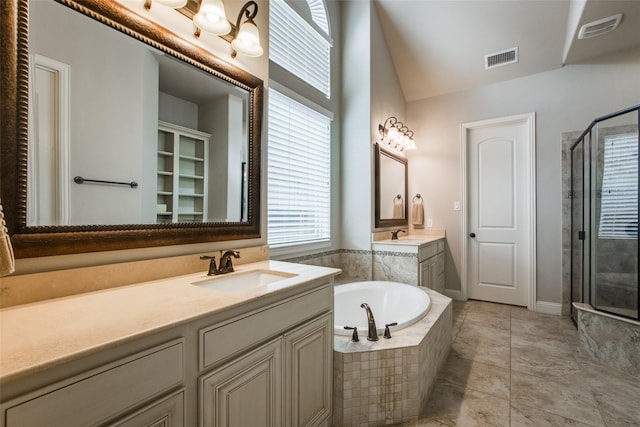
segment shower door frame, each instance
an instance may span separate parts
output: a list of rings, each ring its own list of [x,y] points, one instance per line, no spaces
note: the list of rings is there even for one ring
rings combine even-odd
[[[576,321],[573,302],[589,303],[595,309],[602,312],[635,320],[640,320],[640,288],[636,296],[636,317],[625,316],[619,313],[609,311],[596,307],[592,298],[593,294],[592,290],[595,285],[592,279],[593,274],[592,255],[593,236],[589,235],[595,223],[595,206],[593,188],[597,187],[593,173],[594,166],[597,161],[597,156],[594,160],[593,146],[593,129],[601,122],[636,111],[637,115],[638,133],[640,139],[640,104],[633,106],[595,119],[570,147],[571,161],[570,174],[571,207],[570,212],[571,224],[570,275],[571,279],[570,288],[570,298],[571,306],[570,311],[572,319]],[[583,169],[582,184],[582,223],[581,230],[583,234],[579,239],[582,243],[582,269],[581,282],[579,286],[582,290],[582,296],[581,301],[574,301],[574,237],[574,205],[573,201],[574,191],[574,151],[581,143],[583,144],[582,165]],[[640,186],[640,155],[638,160],[639,188]],[[640,250],[637,255],[637,265],[640,265]],[[640,218],[640,203],[638,209],[638,218]]]

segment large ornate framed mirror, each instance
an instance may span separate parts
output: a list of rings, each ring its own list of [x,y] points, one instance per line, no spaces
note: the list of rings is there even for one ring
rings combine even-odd
[[[375,151],[374,153],[375,201],[374,215],[375,223],[375,228],[398,227],[404,227],[408,226],[408,205],[407,207],[408,182],[407,159],[394,153],[383,149],[376,143],[374,147]]]
[[[2,68],[0,137],[1,157],[0,195],[12,244],[17,258],[255,238],[260,238],[260,164],[263,103],[263,82],[258,78],[222,60],[115,1],[91,0],[8,0],[1,3]],[[85,58],[91,68],[84,69],[78,58]],[[121,44],[111,45],[113,37]],[[176,19],[184,18],[176,11]]]

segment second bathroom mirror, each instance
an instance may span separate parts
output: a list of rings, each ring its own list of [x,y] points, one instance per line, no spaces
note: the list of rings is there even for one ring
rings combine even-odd
[[[408,227],[407,188],[408,177],[407,166],[407,159],[399,155],[383,149],[376,142],[375,147],[375,163],[374,167],[375,187],[375,228],[398,227]]]

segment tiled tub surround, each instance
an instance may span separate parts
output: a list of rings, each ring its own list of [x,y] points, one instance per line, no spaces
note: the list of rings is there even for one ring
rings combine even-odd
[[[390,281],[404,283],[418,286],[418,258],[418,253],[410,253],[394,251],[376,251],[373,252],[373,280]]]
[[[355,344],[346,336],[334,336],[334,426],[377,426],[417,420],[427,403],[439,372],[450,352],[452,340],[452,302],[449,298],[428,289],[432,304],[430,311],[422,320],[407,328],[392,333],[392,338],[387,340],[381,337],[377,342],[366,341],[366,331],[360,331],[361,340]]]
[[[578,311],[577,323],[578,327],[578,344],[580,351],[603,364],[617,368],[636,376],[640,376],[640,322],[611,315],[597,311],[587,304],[573,303]]]
[[[350,279],[363,280],[372,280],[372,251],[364,250],[339,249],[330,251],[303,256],[284,259],[288,262],[343,269],[339,277],[342,281]]]

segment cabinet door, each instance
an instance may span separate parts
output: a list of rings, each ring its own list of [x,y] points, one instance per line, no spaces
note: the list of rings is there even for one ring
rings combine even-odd
[[[434,256],[420,263],[420,286],[426,287],[437,291],[441,293],[439,278],[437,256]]]
[[[431,276],[430,272],[431,266],[428,259],[424,261],[420,262],[419,267],[420,271],[419,272],[419,286],[423,287],[432,288]]]
[[[438,267],[437,256],[434,256],[427,261],[429,264],[429,274],[430,278],[429,280],[431,285],[430,288],[438,292],[442,292],[443,289],[440,289],[440,283],[439,278]]]
[[[200,425],[206,427],[245,427],[249,426],[278,427],[282,426],[282,406],[283,402],[282,389],[282,338],[278,338],[236,359],[207,375],[200,378]]]
[[[306,324],[285,335],[285,427],[312,426],[318,426],[331,415],[332,407],[332,392],[333,322],[331,312]]]

